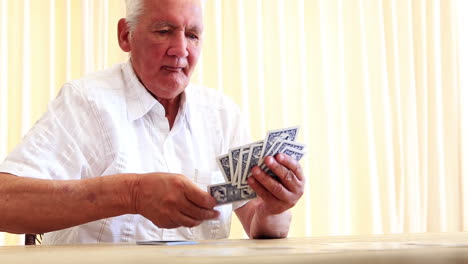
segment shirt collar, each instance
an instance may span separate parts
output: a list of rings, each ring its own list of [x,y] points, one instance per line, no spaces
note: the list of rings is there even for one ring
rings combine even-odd
[[[134,71],[130,60],[122,66],[123,75],[126,85],[125,90],[125,94],[127,106],[127,116],[130,121],[134,121],[142,117],[154,108],[157,114],[160,115],[165,116],[165,112],[164,108],[152,95],[143,85],[137,77]],[[187,117],[189,110],[188,103],[190,100],[186,97],[190,97],[186,90],[190,87],[187,87],[182,94],[181,98],[179,111],[178,116],[183,117]]]

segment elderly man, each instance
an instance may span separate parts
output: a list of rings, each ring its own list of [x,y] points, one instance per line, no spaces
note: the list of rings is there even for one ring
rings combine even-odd
[[[247,142],[247,129],[243,126],[238,109],[232,101],[213,90],[188,84],[201,51],[203,26],[201,3],[197,0],[127,0],[127,19],[121,19],[118,24],[118,38],[121,49],[131,54],[129,62],[65,84],[47,112],[24,138],[22,143],[8,156],[0,167],[0,231],[19,233],[46,233],[43,243],[75,243],[124,242],[140,240],[210,239],[227,237],[229,233],[231,213],[235,211],[250,238],[278,238],[287,236],[291,217],[289,209],[294,206],[303,193],[304,179],[300,165],[290,157],[282,154],[266,158],[265,163],[278,176],[279,181],[274,180],[257,167],[252,170],[253,176],[247,181],[259,197],[247,203],[238,203],[216,207],[215,199],[206,192],[206,185],[223,182],[216,167],[215,158],[229,149]]]

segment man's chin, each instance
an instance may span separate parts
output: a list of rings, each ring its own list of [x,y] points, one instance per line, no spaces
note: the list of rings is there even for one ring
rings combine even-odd
[[[167,100],[172,100],[176,98],[185,90],[186,86],[180,86],[178,87],[174,87],[173,89],[169,88],[163,89],[156,89],[150,90],[151,94],[158,100],[162,99]]]

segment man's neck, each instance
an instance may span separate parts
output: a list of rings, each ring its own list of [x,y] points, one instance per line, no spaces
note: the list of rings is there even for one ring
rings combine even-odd
[[[180,104],[180,101],[181,95],[176,96],[178,97],[172,99],[168,99],[156,98],[160,104],[164,107],[165,111],[165,115],[168,120],[170,128],[171,130],[177,116]]]

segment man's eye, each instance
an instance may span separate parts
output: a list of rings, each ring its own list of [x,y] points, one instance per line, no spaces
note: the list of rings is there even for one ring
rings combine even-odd
[[[200,38],[195,34],[188,34],[188,38],[195,40],[198,40]]]
[[[159,34],[162,35],[166,35],[170,32],[167,30],[160,30],[156,32]]]

